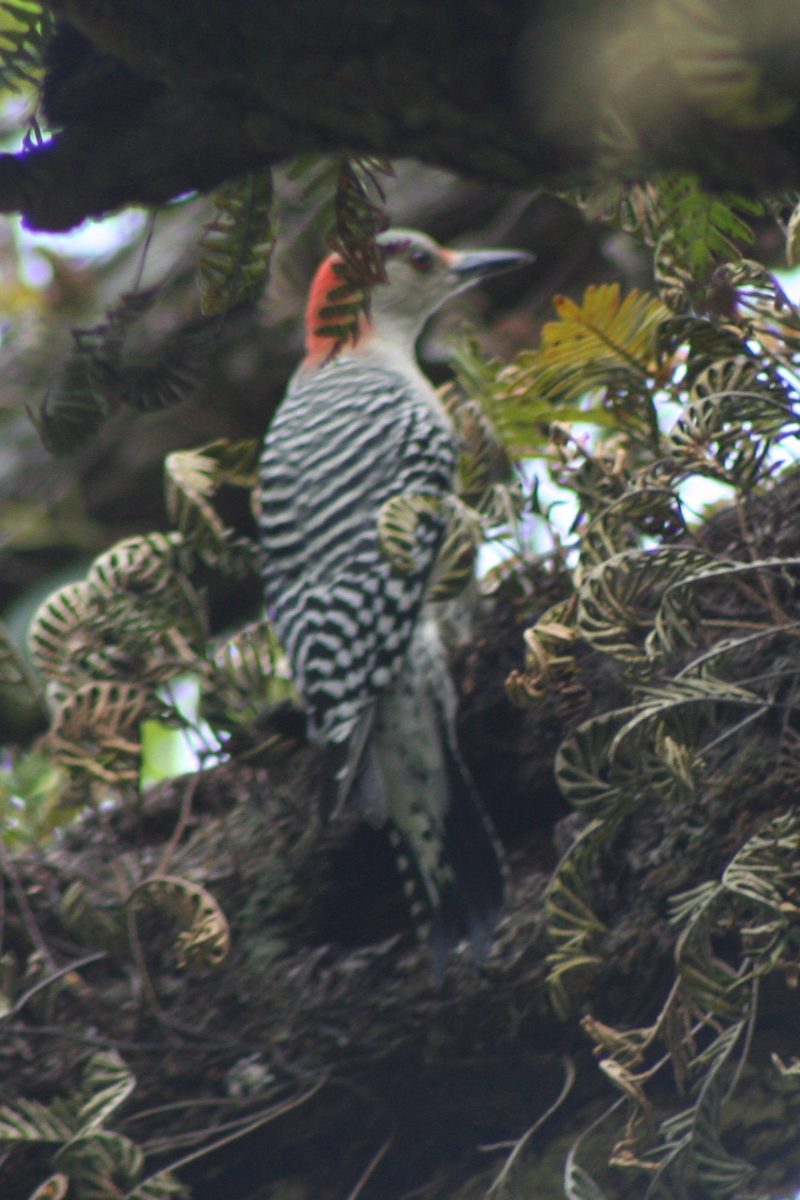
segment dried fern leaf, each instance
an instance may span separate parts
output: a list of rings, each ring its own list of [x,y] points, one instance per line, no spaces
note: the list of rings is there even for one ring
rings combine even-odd
[[[269,621],[263,620],[247,627],[217,647],[210,659],[209,670],[205,685],[207,699],[203,706],[204,715],[215,728],[229,728],[255,721],[271,706],[287,700],[297,700],[288,662]]]
[[[220,315],[239,303],[254,303],[259,299],[268,278],[271,255],[276,236],[271,169],[266,168],[225,184],[211,198],[217,210],[214,219],[207,225],[199,246],[197,276],[201,299],[201,310],[206,315]]]
[[[384,503],[379,511],[377,525],[378,546],[381,552],[390,562],[394,570],[401,575],[410,575],[419,569],[417,549],[417,530],[422,517],[439,515],[443,503],[439,497],[422,493],[406,493],[392,498]]]
[[[87,587],[109,598],[121,591],[133,592],[142,597],[151,598],[161,593],[173,583],[175,571],[185,569],[186,550],[185,539],[179,531],[166,534],[156,533],[122,540],[94,560],[86,578]]]
[[[55,760],[69,770],[114,785],[138,781],[140,755],[139,728],[141,721],[149,717],[164,719],[169,715],[164,706],[150,689],[141,685],[112,682],[91,682],[68,694],[56,711],[46,743]]]
[[[92,641],[86,629],[92,613],[92,594],[87,582],[79,582],[60,589],[45,600],[35,614],[29,629],[28,642],[34,666],[47,678],[69,684],[79,675],[85,654]]]
[[[258,563],[257,549],[248,539],[238,538],[224,523],[209,500],[223,484],[252,488],[256,482],[257,444],[252,441],[233,443],[222,439],[194,450],[176,452],[168,456],[165,464],[167,509],[171,520],[178,528],[192,548],[208,565],[230,574],[244,574]]]
[[[180,877],[157,876],[143,881],[134,888],[128,900],[129,904],[145,900],[168,911],[183,926],[176,943],[179,965],[194,971],[201,971],[217,967],[224,961],[230,949],[230,931],[224,914],[212,895],[203,888]]]
[[[442,506],[446,519],[445,539],[437,557],[427,595],[430,601],[444,601],[459,595],[474,578],[474,571],[478,548],[483,539],[484,531],[480,516],[457,497],[451,495]]]

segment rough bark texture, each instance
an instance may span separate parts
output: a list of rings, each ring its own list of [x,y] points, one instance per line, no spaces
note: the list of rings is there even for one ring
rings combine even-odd
[[[35,228],[62,229],[126,203],[156,204],[192,189],[204,190],[247,169],[312,151],[407,155],[509,186],[569,186],[600,171],[630,178],[670,169],[696,170],[713,185],[763,190],[797,186],[800,176],[800,21],[792,5],[776,0],[759,5],[758,19],[738,0],[717,0],[708,23],[701,11],[677,12],[677,28],[664,3],[629,5],[620,0],[572,0],[555,6],[543,0],[439,0],[422,6],[409,0],[311,0],[289,5],[272,0],[100,3],[95,0],[53,0],[60,23],[50,49],[43,110],[57,132],[47,145],[0,158],[0,212],[22,211]],[[719,92],[718,74],[729,82]]]

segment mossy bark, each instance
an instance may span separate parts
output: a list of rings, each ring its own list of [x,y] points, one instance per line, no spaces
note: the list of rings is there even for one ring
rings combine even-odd
[[[729,74],[744,81],[739,89],[715,92],[713,37],[704,50],[702,14],[678,14],[683,41],[661,45],[662,4],[628,7],[619,0],[576,0],[560,5],[524,0],[439,0],[422,6],[410,0],[308,0],[290,6],[273,0],[193,0],[184,4],[100,3],[95,0],[51,0],[60,23],[49,51],[43,108],[57,132],[46,145],[0,158],[0,211],[21,210],[33,226],[60,230],[126,203],[158,204],[191,189],[203,190],[254,167],[311,152],[350,151],[391,156],[410,156],[512,187],[569,186],[597,174],[627,179],[674,169],[698,171],[711,185],[763,190],[797,186],[800,178],[800,54],[794,54],[800,19],[778,0],[766,0],[758,22],[744,20],[737,0],[720,0],[716,20],[728,39]],[[690,50],[695,55],[693,73],[683,66]],[[712,90],[692,84],[698,72]]]

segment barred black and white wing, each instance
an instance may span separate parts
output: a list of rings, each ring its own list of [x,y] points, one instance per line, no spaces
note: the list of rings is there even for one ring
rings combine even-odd
[[[292,665],[294,677],[308,712],[310,738],[321,743],[346,743],[373,699],[398,677],[423,600],[426,584],[444,533],[443,521],[438,515],[424,515],[418,527],[418,569],[408,576],[396,575],[378,548],[377,520],[380,507],[391,497],[412,491],[443,497],[452,491],[456,457],[455,441],[404,377],[357,356],[340,356],[329,364],[293,382],[268,432],[261,463],[261,531],[267,606]]]
[[[426,586],[445,532],[443,518],[434,511],[422,513],[417,528],[417,567],[410,575],[398,575],[378,547],[378,513],[389,498],[414,492],[442,498],[452,492],[457,453],[454,439],[407,377],[363,358],[349,355],[294,380],[266,438],[261,467],[261,535],[267,603],[306,708],[311,739],[327,746],[326,808],[336,811],[347,801],[377,827],[388,823],[419,929],[430,919],[436,969],[440,974],[448,949],[467,933],[479,959],[485,950],[504,895],[502,855],[458,749],[455,733],[456,697],[433,615],[423,608]]]

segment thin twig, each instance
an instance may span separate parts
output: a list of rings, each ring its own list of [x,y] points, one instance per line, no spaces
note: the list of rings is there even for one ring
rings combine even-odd
[[[212,1153],[233,1141],[244,1136],[286,1112],[303,1104],[321,1089],[327,1081],[327,1072],[318,1081],[313,1087],[298,1097],[272,1109],[241,1129],[215,1142],[211,1145],[186,1156],[151,1176],[150,1179],[154,1178],[166,1171],[174,1172],[203,1156]],[[139,1184],[139,1189],[143,1190],[149,1179]]]
[[[169,1029],[169,1025],[161,1009],[146,965],[136,924],[135,911],[135,904],[131,903],[127,907],[127,926],[131,948],[144,993],[148,999],[149,1005],[156,1019],[165,1029]]]
[[[395,1132],[392,1132],[373,1157],[346,1200],[356,1200],[391,1146],[395,1138]]]
[[[147,227],[133,288],[134,293],[138,292],[140,288],[147,256],[149,251],[154,232],[157,214],[156,209],[151,209],[147,222]]]
[[[197,1144],[220,1132],[228,1132],[238,1129],[254,1120],[253,1116],[251,1114],[241,1116],[226,1123],[218,1125],[212,1124],[203,1128],[154,1139],[139,1144],[142,1151],[147,1155],[158,1155]]]
[[[135,1121],[172,1111],[182,1110],[192,1107],[231,1106],[237,1105],[244,1106],[262,1102],[268,1098],[268,1094],[262,1094],[246,1097],[230,1097],[200,1098],[174,1102],[143,1110],[124,1117],[120,1123],[126,1125]],[[275,1091],[286,1085],[276,1085]]]
[[[192,801],[200,776],[200,772],[194,772],[187,781],[184,788],[180,812],[175,829],[154,873],[156,877],[166,874],[168,866],[184,832],[190,815]]]
[[[34,995],[47,987],[56,980],[71,972],[100,959],[107,957],[108,952],[103,950],[88,955],[55,971],[50,975],[33,986],[21,996],[7,1013],[0,1015],[0,1020],[6,1019],[11,1016],[17,1014]]]
[[[16,900],[19,906],[21,917],[31,940],[53,971],[57,969],[57,964],[45,942],[39,929],[21,883],[17,870],[1,838],[0,841],[0,864],[11,880]]]
[[[752,982],[751,1005],[742,1053],[731,1083],[722,1101],[723,1105],[727,1104],[731,1099],[737,1087],[748,1058],[751,1048],[758,1007],[760,977],[755,975]]]
[[[769,711],[771,705],[764,705],[721,734],[709,743],[703,746],[703,753],[707,752],[711,749],[716,747],[728,738],[734,735]]]
[[[149,1043],[123,1040],[81,1033],[59,1026],[32,1026],[16,1025],[11,1032],[21,1037],[36,1036],[56,1036],[88,1044],[115,1048],[123,1050],[156,1052],[163,1055],[164,1053],[183,1050],[195,1054],[198,1048],[194,1045],[169,1045],[165,1042]],[[229,1047],[218,1047],[225,1050]]]
[[[583,1131],[571,1147],[566,1159],[564,1177],[565,1186],[564,1191],[568,1195],[566,1185],[575,1165],[575,1155],[582,1142],[601,1124],[611,1115],[625,1103],[628,1097],[623,1095],[608,1108]]]
[[[568,1055],[563,1058],[565,1077],[560,1093],[554,1102],[518,1140],[510,1154],[497,1178],[485,1194],[486,1198],[503,1188],[514,1165],[531,1138],[541,1127],[562,1105],[572,1088],[576,1077],[574,1063]]]

